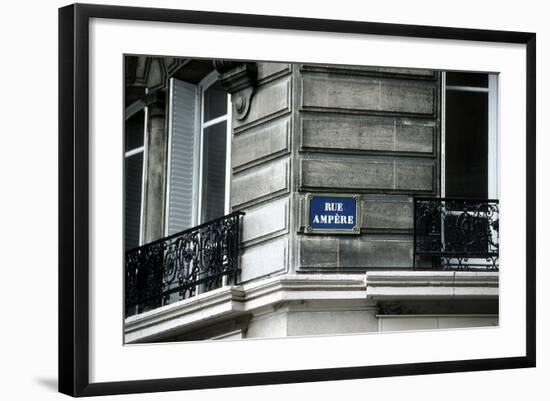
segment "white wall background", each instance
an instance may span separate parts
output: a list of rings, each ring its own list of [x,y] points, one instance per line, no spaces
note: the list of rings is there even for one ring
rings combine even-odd
[[[69,3],[52,1],[29,1],[4,5],[0,13],[1,45],[0,77],[2,77],[0,148],[0,174],[2,185],[0,200],[0,315],[0,399],[52,400],[65,398],[56,392],[57,377],[57,8]],[[531,0],[509,3],[494,1],[483,2],[467,0],[446,4],[436,1],[359,2],[350,0],[322,3],[318,2],[299,2],[288,0],[266,3],[255,0],[230,1],[202,0],[121,1],[109,0],[111,4],[193,9],[370,21],[526,31],[537,32],[538,194],[538,342],[538,368],[530,369],[299,384],[123,396],[127,399],[170,400],[180,399],[211,400],[222,397],[226,400],[239,400],[260,397],[264,400],[294,399],[305,396],[319,400],[333,400],[338,397],[418,400],[513,399],[528,397],[533,400],[547,399],[546,381],[550,372],[547,338],[549,295],[543,290],[550,284],[545,264],[549,251],[545,243],[550,237],[544,229],[550,222],[543,208],[549,194],[543,180],[550,175],[550,160],[542,158],[550,140],[543,135],[548,127],[546,110],[550,107],[548,97],[550,81],[543,72],[548,70],[547,60],[550,53],[550,28],[543,2]],[[30,92],[34,95],[33,103],[27,102]],[[119,396],[102,399],[123,399]]]

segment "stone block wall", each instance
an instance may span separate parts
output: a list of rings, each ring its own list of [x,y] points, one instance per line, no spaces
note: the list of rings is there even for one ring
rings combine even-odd
[[[440,73],[435,71],[391,68],[274,63],[257,63],[258,79],[248,114],[242,121],[233,116],[231,205],[233,210],[244,210],[241,264],[243,282],[287,272],[356,272],[374,268],[412,268],[413,210],[412,197],[417,195],[432,196],[439,194],[440,102]],[[306,235],[305,197],[307,193],[346,193],[359,194],[361,198],[360,235]]]
[[[293,155],[292,183],[294,214],[292,267],[298,272],[327,271],[360,271],[369,268],[411,268],[413,241],[413,196],[435,196],[439,193],[440,135],[440,72],[425,70],[368,67],[296,64],[294,75],[294,129],[292,133]],[[339,235],[306,235],[305,197],[306,193],[352,193],[361,195],[361,232],[359,236]]]
[[[231,201],[232,210],[245,211],[242,227],[241,281],[246,282],[255,279],[286,272],[289,265],[290,228],[291,168],[292,92],[292,65],[280,63],[257,63],[258,71],[258,81],[248,114],[240,121],[234,115],[232,121],[232,133],[231,162],[232,168]]]

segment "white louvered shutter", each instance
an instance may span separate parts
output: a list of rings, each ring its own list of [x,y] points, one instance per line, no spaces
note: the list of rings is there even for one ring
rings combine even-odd
[[[171,79],[171,100],[170,104],[168,167],[166,226],[166,233],[169,235],[192,227],[194,223],[193,218],[196,193],[195,171],[198,164],[198,156],[196,139],[197,97],[197,86],[175,79]]]

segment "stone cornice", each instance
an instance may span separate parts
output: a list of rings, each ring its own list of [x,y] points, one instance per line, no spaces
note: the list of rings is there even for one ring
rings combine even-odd
[[[206,293],[137,315],[125,319],[125,339],[127,343],[152,339],[173,331],[199,327],[216,320],[236,317],[251,313],[274,304],[285,302],[308,300],[365,300],[365,283],[363,274],[336,275],[317,275],[283,275],[232,287],[223,287]]]
[[[127,343],[154,340],[177,331],[200,328],[221,320],[234,318],[260,312],[275,305],[300,301],[326,301],[335,303],[353,301],[371,301],[373,306],[379,301],[412,301],[429,299],[438,300],[469,299],[497,299],[499,278],[498,272],[409,271],[371,271],[366,274],[286,274],[230,287],[224,287],[181,301],[127,318],[125,322],[125,339]]]
[[[481,271],[477,272],[465,271],[372,271],[366,273],[366,288],[367,298],[373,300],[403,300],[436,299],[482,299],[497,298],[499,290],[499,276],[498,272]]]

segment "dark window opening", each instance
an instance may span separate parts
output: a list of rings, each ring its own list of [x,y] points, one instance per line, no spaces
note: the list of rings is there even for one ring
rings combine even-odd
[[[449,82],[467,81],[462,77],[456,77],[456,75],[464,76],[468,74],[448,73],[445,108],[445,197],[460,197],[484,199],[488,197],[488,91],[480,91],[450,88]],[[472,74],[475,79],[470,79],[470,82],[479,81],[478,74]]]
[[[124,222],[125,232],[125,249],[130,249],[139,246],[140,239],[141,219],[142,186],[143,174],[143,163],[144,119],[145,121],[144,110],[138,112],[128,119],[125,125],[125,142],[124,147],[126,154],[124,161],[125,191],[125,218]]]

